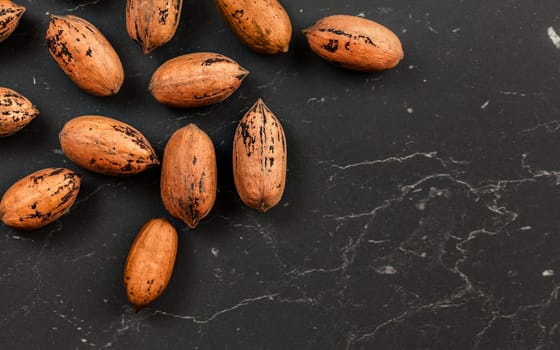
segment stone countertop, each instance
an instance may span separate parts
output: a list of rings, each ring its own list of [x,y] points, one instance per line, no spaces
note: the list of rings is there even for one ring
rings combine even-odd
[[[180,27],[172,42],[146,56],[126,34],[123,1],[18,1],[28,9],[14,35],[0,45],[0,85],[21,92],[37,105],[42,114],[20,133],[0,140],[0,193],[29,172],[48,167],[67,167],[83,173],[82,187],[74,207],[60,220],[31,234],[0,226],[0,342],[5,349],[431,349],[560,349],[560,185],[560,79],[560,1],[537,1],[391,1],[283,0],[295,30],[288,54],[261,57],[244,47],[226,27],[212,1],[185,1]],[[89,173],[67,160],[59,148],[58,133],[67,120],[82,114],[101,114],[124,121],[143,131],[161,157],[167,139],[177,128],[193,122],[208,133],[215,143],[218,161],[218,199],[212,212],[194,231],[173,219],[180,236],[178,257],[172,279],[164,294],[150,306],[135,314],[127,301],[122,282],[124,263],[133,238],[144,223],[153,217],[168,217],[159,197],[159,167],[134,177],[114,178]],[[287,188],[279,205],[264,215],[244,206],[235,191],[231,169],[232,140],[237,121],[260,96],[284,124],[288,147]],[[126,77],[121,93],[113,97],[93,97],[76,88],[51,59],[44,38],[50,13],[80,15],[95,24],[113,44],[123,61]],[[393,70],[373,75],[346,71],[326,63],[310,51],[300,31],[324,16],[343,13],[362,16],[382,23],[397,33],[403,44],[406,58]],[[237,92],[223,103],[196,110],[171,109],[158,104],[146,90],[152,73],[161,63],[175,56],[194,51],[214,51],[230,56],[252,72]]]

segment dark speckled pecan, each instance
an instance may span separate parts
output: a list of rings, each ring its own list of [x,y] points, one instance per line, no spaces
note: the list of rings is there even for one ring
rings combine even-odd
[[[81,89],[96,96],[105,96],[117,94],[124,80],[124,72],[122,64],[118,55],[107,39],[103,35],[93,24],[81,18],[74,16],[56,16],[52,15],[46,35],[47,45],[52,56],[64,73]]]
[[[287,158],[287,152],[285,134],[279,121],[260,98],[249,110],[240,121],[235,131],[233,147],[233,170],[235,185],[238,193],[243,202],[250,207],[260,211],[265,212],[277,204],[281,199],[285,187]]]
[[[345,15],[334,15],[319,20],[311,27],[303,31],[308,41],[310,48],[320,57],[334,64],[345,68],[359,71],[370,72],[387,70],[396,66],[404,57],[403,49],[400,41],[394,33],[383,25],[361,17]]]
[[[126,13],[126,25],[129,36],[142,47],[144,54],[147,54],[171,40],[175,33],[179,24],[182,6],[182,0],[127,0]]]
[[[39,112],[27,98],[15,91],[7,88],[0,87],[0,137],[4,137],[12,135],[28,125],[39,113]]]
[[[147,139],[138,130],[127,124],[114,119],[101,116],[81,116],[73,119],[66,123],[59,135],[62,150],[67,157],[78,165],[91,171],[107,175],[131,175],[139,173],[151,167],[158,165],[159,161],[154,150]]]
[[[0,42],[2,42],[8,38],[12,34],[19,24],[20,18],[24,13],[26,9],[24,6],[20,6],[9,0],[0,0]]]
[[[0,202],[0,218],[5,225],[18,229],[27,230],[37,229],[47,225],[58,219],[68,211],[73,204],[78,194],[80,187],[80,175],[68,169],[60,168],[47,168],[30,174],[13,184],[5,193]]]

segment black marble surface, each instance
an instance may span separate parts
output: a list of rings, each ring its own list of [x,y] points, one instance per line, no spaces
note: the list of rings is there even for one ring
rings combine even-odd
[[[256,55],[241,45],[224,25],[212,1],[186,0],[178,33],[170,43],[146,57],[125,32],[124,1],[19,0],[28,9],[14,35],[0,46],[0,85],[20,91],[37,105],[42,114],[19,134],[0,140],[0,192],[28,173],[46,167],[68,167],[84,173],[81,192],[69,215],[43,229],[28,234],[0,226],[0,342],[2,349],[468,349],[560,349],[560,156],[560,37],[560,3],[556,0],[450,1],[283,0],[295,30],[289,54],[271,57]],[[213,212],[193,231],[173,220],[180,233],[180,247],[173,277],[162,298],[135,315],[127,301],[122,284],[124,261],[136,232],[149,218],[167,216],[159,197],[158,168],[130,178],[111,178],[83,171],[63,157],[57,135],[66,121],[81,114],[102,114],[128,122],[146,134],[161,157],[167,139],[176,129],[193,121],[213,138],[218,155],[219,193]],[[282,202],[264,216],[244,206],[235,193],[231,170],[232,139],[237,120],[261,96],[283,123],[289,148],[287,186]],[[119,95],[101,99],[77,89],[50,57],[44,39],[49,13],[79,15],[101,28],[120,55],[127,75]],[[340,13],[366,16],[393,29],[402,40],[406,59],[394,70],[379,74],[363,74],[337,69],[311,53],[300,31],[321,17]],[[146,90],[152,73],[165,60],[192,51],[214,51],[230,56],[252,72],[238,91],[223,103],[199,110],[171,109],[158,104]]]

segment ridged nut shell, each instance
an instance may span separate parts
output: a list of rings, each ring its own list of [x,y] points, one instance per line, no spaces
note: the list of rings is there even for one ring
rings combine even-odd
[[[100,31],[92,24],[84,19],[72,15],[64,16],[52,16],[46,34],[47,45],[52,56],[64,73],[81,89],[93,95],[100,96],[107,96],[117,94],[124,80],[124,72],[122,64],[118,55],[110,43]]]
[[[170,41],[174,35],[179,24],[182,5],[182,0],[127,0],[126,13],[126,27],[130,38],[137,42],[142,48],[145,55]]]
[[[292,33],[292,28],[290,19],[286,11],[278,1],[274,0],[262,0],[258,1],[250,0],[216,0],[219,9],[225,21],[237,37],[247,46],[256,52],[266,54],[276,54],[288,51]]]
[[[26,9],[24,6],[20,6],[9,0],[0,0],[0,42],[2,42],[8,38],[15,30],[19,24],[21,16],[23,15]]]
[[[0,202],[0,218],[5,225],[22,230],[34,230],[45,226],[55,221],[67,212],[73,204],[78,194],[80,187],[80,175],[68,169],[60,168],[47,168],[30,174],[13,184],[5,193]]]
[[[243,79],[250,73],[233,60],[225,56],[214,53],[202,52],[188,54],[176,57],[162,64],[153,74],[149,88],[155,99],[163,104],[175,107],[189,108],[202,107],[223,101],[239,88]]]
[[[214,204],[217,192],[217,166],[214,146],[209,136],[192,123],[175,132],[170,138],[165,148],[163,157],[160,186],[162,200],[165,207],[172,216],[183,221],[191,228],[195,228],[201,219],[208,215]]]
[[[163,292],[169,283],[174,267],[178,244],[178,236],[174,227],[166,220],[162,218],[149,220],[141,229],[137,235],[130,249],[126,260],[124,272],[124,282],[127,298],[134,307],[136,311],[149,304],[159,297]]]
[[[247,206],[265,212],[277,204],[281,199],[285,187],[287,158],[287,152],[285,134],[279,121],[260,98],[248,111],[240,121],[235,132],[233,146],[233,170],[235,186],[240,197]]]
[[[106,175],[130,175],[137,174],[151,167],[158,165],[159,161],[153,148],[145,136],[136,129],[126,123],[110,118],[102,116],[79,116],[67,122],[59,134],[59,139],[63,153],[72,161],[82,167],[94,172]]]
[[[19,93],[11,89],[0,87],[0,137],[6,137],[14,134],[29,124],[35,117],[39,115],[39,111],[33,105],[29,100]]]
[[[401,43],[397,36],[389,29],[378,23],[361,17],[345,15],[336,15],[322,18],[311,27],[303,31],[307,38],[310,48],[318,55],[324,59],[345,68],[359,71],[370,72],[387,70],[393,68],[403,59],[404,55]]]

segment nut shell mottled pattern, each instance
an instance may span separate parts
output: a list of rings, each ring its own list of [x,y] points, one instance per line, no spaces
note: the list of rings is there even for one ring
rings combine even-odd
[[[124,80],[124,70],[118,54],[102,33],[91,23],[82,18],[70,15],[64,16],[58,16],[52,15],[49,24],[46,35],[47,46],[53,58],[68,77],[80,88],[88,93],[98,96],[107,96],[117,94]]]
[[[112,118],[101,116],[81,116],[68,121],[60,132],[59,137],[62,150],[69,159],[80,166],[91,171],[106,175],[130,175],[137,174],[160,163],[153,148],[145,136],[136,129],[125,123]]]
[[[136,311],[149,304],[159,297],[163,292],[169,283],[174,267],[178,245],[178,236],[174,227],[165,218],[159,218],[148,221],[141,229],[137,235],[131,247],[125,263],[124,276],[124,282],[127,298],[134,307]]]
[[[190,124],[174,132],[166,145],[163,158],[160,187],[162,200],[165,207],[170,214],[186,223],[191,228],[195,228],[201,219],[208,215],[214,204],[217,192],[217,166],[214,146],[209,136],[194,124]]]
[[[367,72],[383,71],[393,68],[403,59],[404,55],[401,43],[397,36],[389,29],[378,23],[361,17],[345,15],[335,15],[321,19],[311,27],[303,31],[308,41],[310,48],[319,56],[332,63],[348,69]]]
[[[175,33],[179,24],[182,6],[182,0],[127,0],[126,11],[126,26],[129,36],[142,47],[144,54],[147,54],[171,40]]]
[[[15,3],[9,0],[0,0],[0,43],[7,39],[15,30],[18,26],[22,15],[23,15],[26,10],[26,8]]]
[[[285,188],[287,160],[287,146],[284,131],[280,122],[260,98],[248,111],[240,121],[235,131],[233,147],[233,170],[235,186],[240,197],[247,206],[265,212],[277,204],[281,199]]]
[[[39,112],[28,99],[16,91],[6,88],[0,87],[0,137],[6,137],[14,134],[29,124],[33,119],[39,115]]]
[[[287,13],[281,4],[276,0],[216,0],[217,6],[226,22],[234,34],[247,46],[256,52],[264,54],[273,54],[284,53],[288,51],[292,33],[292,28],[290,19]]]
[[[175,107],[190,108],[203,107],[223,101],[237,90],[249,72],[232,59],[216,53],[202,52],[178,56],[162,64],[153,74],[149,88],[155,99],[163,104]]]
[[[69,210],[77,197],[81,185],[80,175],[71,170],[63,168],[47,168],[28,175],[13,184],[5,193],[0,202],[0,218],[5,225],[22,230],[34,230],[45,226],[57,220]]]

